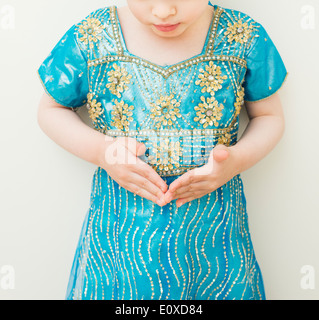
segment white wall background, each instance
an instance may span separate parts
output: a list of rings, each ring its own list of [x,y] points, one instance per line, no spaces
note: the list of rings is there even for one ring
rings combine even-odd
[[[83,220],[88,207],[91,181],[95,166],[71,155],[51,141],[37,126],[37,109],[42,90],[36,71],[40,64],[67,29],[95,9],[112,4],[124,5],[125,1],[87,0],[0,0],[0,102],[1,113],[0,140],[1,144],[0,173],[0,299],[64,299],[68,278]],[[216,4],[244,11],[263,24],[276,44],[287,66],[289,77],[285,85],[280,91],[286,115],[286,134],[274,151],[254,167],[242,174],[245,186],[251,232],[257,257],[262,270],[268,299],[319,299],[319,236],[317,231],[319,226],[318,148],[319,124],[318,90],[319,86],[319,0],[218,0]],[[306,275],[302,273],[303,266],[310,266],[314,277],[314,289],[306,289],[300,284]],[[314,15],[314,27],[308,29],[304,19],[306,5]],[[7,5],[14,10],[14,29],[7,29]],[[9,270],[14,272],[13,289],[7,288]],[[241,133],[248,122],[244,109],[241,118]]]

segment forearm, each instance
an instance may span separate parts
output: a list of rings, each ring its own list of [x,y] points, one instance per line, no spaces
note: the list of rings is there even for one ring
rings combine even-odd
[[[270,153],[278,143],[282,137],[284,132],[284,122],[283,117],[275,115],[263,115],[251,119],[244,132],[237,144],[231,147],[238,160],[238,174],[252,167]]]
[[[66,150],[78,157],[84,160],[99,166],[101,165],[106,145],[105,135],[91,128],[83,122],[77,114],[70,109],[59,107],[51,101],[44,95],[41,100],[38,112],[38,124],[45,134],[56,143]]]

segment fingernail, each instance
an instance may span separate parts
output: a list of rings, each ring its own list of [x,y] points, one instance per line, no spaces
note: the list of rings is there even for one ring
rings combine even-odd
[[[162,206],[165,205],[166,201],[165,203],[164,196],[162,196],[162,197],[157,199],[157,201],[156,201],[158,205]]]
[[[161,199],[161,202],[164,204],[162,205],[166,205],[167,202],[165,198],[165,195],[163,195]]]
[[[157,204],[162,207],[163,206],[167,203],[163,202],[165,201],[157,200]]]
[[[173,200],[173,195],[171,194],[170,193],[167,197],[167,199],[169,202]]]

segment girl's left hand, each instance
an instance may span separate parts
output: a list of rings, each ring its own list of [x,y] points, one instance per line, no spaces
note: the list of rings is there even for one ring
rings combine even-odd
[[[176,203],[178,207],[188,202],[203,196],[214,191],[226,183],[239,173],[238,168],[238,158],[236,157],[234,149],[221,144],[214,147],[210,154],[208,162],[203,166],[191,170],[182,175],[171,183],[168,190],[165,194],[165,200],[167,204],[174,199],[178,199]]]

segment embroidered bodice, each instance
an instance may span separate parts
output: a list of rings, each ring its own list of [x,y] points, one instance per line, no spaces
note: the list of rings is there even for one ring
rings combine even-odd
[[[85,104],[95,129],[113,137],[126,136],[135,138],[146,145],[148,151],[141,158],[147,162],[162,176],[179,175],[188,170],[206,163],[210,152],[216,144],[234,145],[237,141],[239,115],[245,100],[256,101],[268,97],[278,90],[286,75],[286,70],[278,52],[263,27],[248,16],[236,11],[222,8],[215,5],[214,15],[201,53],[182,62],[167,66],[161,66],[130,53],[127,49],[115,6],[103,8],[92,13],[80,23],[73,26],[64,36],[38,71],[47,91],[57,102],[75,109]]]

